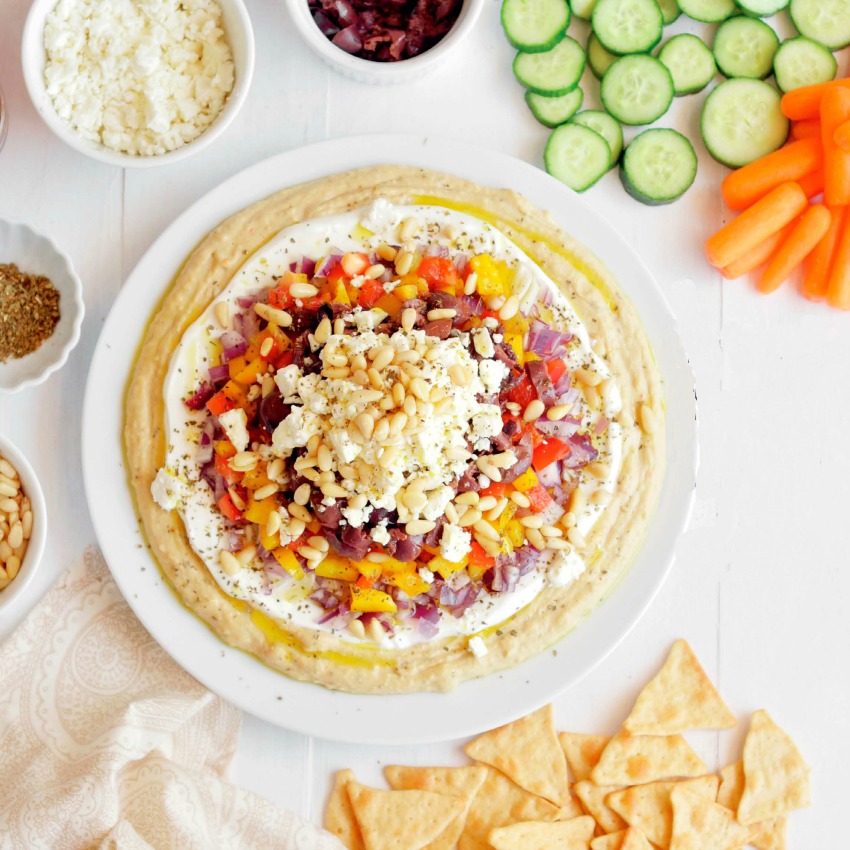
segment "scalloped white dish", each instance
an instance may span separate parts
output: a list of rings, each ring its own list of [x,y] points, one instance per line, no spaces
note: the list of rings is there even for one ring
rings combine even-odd
[[[82,286],[70,260],[50,239],[38,233],[26,224],[0,220],[0,264],[15,264],[23,272],[48,277],[60,294],[60,319],[52,335],[33,352],[25,356],[0,363],[0,391],[13,392],[39,384],[64,365],[79,340],[81,325],[85,311],[82,294]]]

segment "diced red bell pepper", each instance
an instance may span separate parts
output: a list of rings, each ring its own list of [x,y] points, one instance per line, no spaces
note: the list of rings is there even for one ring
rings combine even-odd
[[[569,455],[571,451],[571,447],[566,443],[553,436],[545,436],[533,451],[532,464],[535,470],[539,472],[547,467],[554,462],[560,460]]]
[[[247,399],[244,389],[238,384],[231,380],[217,393],[207,402],[206,407],[213,415],[218,416],[225,412],[242,406]]]
[[[379,280],[372,280],[370,279],[363,284],[358,293],[358,304],[365,309],[371,309],[376,303],[385,293],[383,285]]]
[[[551,496],[545,488],[540,484],[524,492],[529,501],[531,510],[535,512],[539,512],[545,509],[553,500]]]
[[[427,282],[429,289],[451,289],[454,293],[461,279],[453,262],[446,258],[434,256],[426,256],[420,262],[416,274]]]
[[[215,471],[219,473],[225,480],[228,485],[232,485],[238,483],[241,479],[243,474],[232,469],[230,466],[227,458],[219,454],[215,454],[214,459],[214,465]]]
[[[479,497],[492,496],[497,499],[502,499],[508,487],[508,484],[501,482],[492,482],[489,486],[479,491]]]
[[[222,514],[228,519],[235,521],[242,521],[244,518],[242,512],[237,509],[229,493],[225,493],[218,501],[218,506]]]
[[[471,543],[471,550],[469,556],[469,564],[474,566],[485,567],[490,567],[495,565],[495,558],[487,553],[476,540]]]
[[[328,272],[326,276],[327,280],[334,285],[340,281],[345,281],[347,277],[340,263],[338,261]]]
[[[553,384],[557,384],[557,383],[567,370],[567,366],[563,359],[559,358],[554,358],[546,362],[546,367],[551,380]]]
[[[531,401],[537,399],[537,393],[533,384],[527,374],[525,374],[519,384],[510,391],[507,396],[508,401],[517,403],[524,410]]]
[[[292,364],[294,360],[294,351],[291,349],[284,352],[275,360],[274,365],[276,370],[280,370],[286,366]]]
[[[294,300],[289,293],[289,284],[280,284],[276,287],[269,291],[267,300],[270,307],[277,309],[287,309],[292,306]]]

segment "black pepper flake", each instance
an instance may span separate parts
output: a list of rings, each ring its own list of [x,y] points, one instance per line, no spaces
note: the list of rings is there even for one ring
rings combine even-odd
[[[15,264],[0,264],[0,364],[10,358],[20,358],[36,350],[54,331],[60,317],[60,294],[48,278],[20,271]]]

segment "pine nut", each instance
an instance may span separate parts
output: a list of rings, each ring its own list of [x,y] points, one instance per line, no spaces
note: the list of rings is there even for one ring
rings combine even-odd
[[[360,619],[352,619],[347,626],[348,631],[357,638],[365,639],[365,628]]]
[[[519,311],[520,306],[518,297],[515,295],[510,295],[498,312],[500,320],[506,321],[514,317]]]
[[[647,435],[651,435],[655,433],[657,429],[657,422],[655,414],[649,403],[645,402],[639,405],[638,412],[638,421],[641,428]]]
[[[402,501],[404,505],[412,511],[420,511],[427,503],[427,496],[422,492],[418,490],[407,490],[404,494]]]
[[[506,469],[516,464],[517,458],[514,452],[508,450],[491,456],[489,458],[489,462],[496,467],[500,469]]]
[[[566,550],[570,549],[570,545],[567,541],[560,538],[546,538],[546,547],[553,550]]]
[[[398,454],[399,450],[399,446],[389,446],[384,448],[381,455],[378,460],[378,464],[380,468],[385,469],[389,467]]]
[[[498,501],[494,496],[485,496],[480,498],[477,504],[477,508],[483,513],[489,511],[497,505]]]
[[[391,245],[384,243],[379,246],[376,250],[376,253],[379,258],[385,261],[390,262],[394,261],[398,251]]]
[[[329,483],[323,484],[320,489],[326,497],[335,499],[346,498],[348,495],[347,491],[337,484],[330,481]]]
[[[473,527],[476,533],[481,536],[499,542],[500,538],[499,532],[489,523],[483,520],[474,523]]]
[[[361,413],[356,417],[355,422],[356,425],[363,437],[363,438],[367,440],[371,438],[374,428],[374,420],[368,413]]]
[[[311,547],[320,552],[325,553],[329,551],[329,543],[325,538],[319,535],[315,535],[308,538],[308,543]]]
[[[569,511],[561,518],[561,523],[566,529],[570,529],[576,525],[577,520],[576,515]]]
[[[452,399],[447,397],[438,402],[435,406],[434,411],[434,415],[439,416],[446,416],[452,409]]]
[[[542,527],[544,523],[544,518],[537,515],[533,515],[520,518],[520,522],[525,528],[538,529]]]
[[[595,505],[604,506],[609,505],[613,498],[613,494],[606,490],[598,489],[590,496],[590,502]]]
[[[556,405],[546,410],[546,417],[551,421],[558,421],[564,418],[571,410],[573,405]]]
[[[308,283],[297,282],[290,285],[289,294],[296,299],[304,299],[313,297],[318,294],[318,290],[316,286]]]
[[[320,487],[325,484],[330,483],[334,483],[335,476],[332,471],[327,470],[319,473],[318,483]]]
[[[470,374],[459,364],[455,364],[448,369],[448,372],[453,384],[459,387],[465,387],[469,385],[470,381]]]
[[[17,495],[18,489],[10,484],[0,481],[0,496],[7,497],[13,497]]]
[[[263,302],[258,302],[254,304],[254,311],[262,318],[271,323],[283,328],[292,326],[292,318],[290,314],[278,308],[274,308]]]
[[[533,547],[539,551],[542,551],[546,546],[546,542],[539,530],[531,528],[526,528],[525,535],[526,539]]]
[[[9,580],[14,579],[18,573],[21,565],[21,560],[19,556],[14,554],[7,559],[5,569]]]
[[[590,387],[596,387],[600,385],[604,379],[604,376],[585,368],[580,368],[573,371],[573,376],[584,385]]]
[[[573,527],[567,533],[567,540],[574,545],[579,548],[586,546],[586,541],[582,534],[578,530],[577,528]]]
[[[411,364],[418,363],[422,358],[418,352],[414,350],[396,351],[393,362],[396,364]]]
[[[492,556],[496,556],[500,554],[500,545],[498,542],[479,534],[475,534],[475,541],[484,549],[486,553]]]
[[[477,459],[476,464],[479,470],[493,482],[500,482],[502,478],[501,471],[489,461],[489,458],[482,457]]]
[[[236,574],[241,570],[243,565],[240,562],[233,554],[225,550],[220,551],[219,561],[220,565],[225,574],[232,576]]]
[[[312,520],[312,517],[306,507],[293,502],[287,508],[289,514],[292,517],[300,520],[306,524]]]
[[[17,502],[11,498],[6,498],[0,501],[0,509],[6,513],[17,512],[18,508]]]
[[[389,435],[390,427],[389,421],[385,418],[383,418],[376,423],[374,433],[374,439],[380,443],[384,443]]]
[[[457,524],[459,520],[459,516],[457,510],[453,504],[450,501],[446,506],[444,510],[445,516],[450,523]]]
[[[523,420],[526,422],[536,421],[545,411],[545,406],[543,402],[538,399],[533,399],[527,406],[523,414]]]
[[[403,410],[407,413],[409,417],[414,417],[418,412],[416,401],[416,398],[412,395],[410,395],[405,397],[403,405]]]
[[[282,523],[280,515],[276,510],[272,510],[268,515],[265,527],[266,536],[269,537],[276,535],[279,531]]]
[[[508,498],[521,508],[526,508],[530,507],[530,501],[527,496],[523,493],[519,491],[513,491]]]
[[[400,383],[395,383],[392,388],[392,396],[395,406],[399,407],[404,404],[406,392],[404,386]]]
[[[540,529],[541,534],[545,537],[549,538],[562,537],[563,535],[563,531],[555,526],[549,525],[543,525]]]
[[[322,437],[318,434],[313,434],[308,440],[306,448],[308,455],[315,456],[317,455],[318,449],[322,442]]]
[[[460,518],[458,524],[462,527],[474,526],[477,523],[482,519],[482,512],[474,508],[471,507],[467,510],[466,510]]]
[[[0,474],[13,481],[17,479],[17,472],[13,466],[6,460],[0,457]]]
[[[610,472],[610,465],[600,461],[596,461],[589,464],[585,467],[586,471],[595,478],[600,479],[606,478]]]
[[[599,393],[596,387],[584,385],[583,390],[583,394],[588,407],[595,408],[599,407],[600,401]]]
[[[586,507],[587,501],[585,494],[579,487],[576,487],[571,494],[567,510],[575,515],[578,515],[582,513]]]
[[[390,396],[382,397],[379,403],[379,408],[383,411],[387,412],[395,406],[393,401]]]
[[[457,310],[450,308],[439,308],[428,311],[427,316],[428,321],[437,321],[447,319],[454,319],[457,315]]]
[[[395,269],[397,274],[402,277],[408,274],[411,270],[414,258],[412,253],[403,249],[397,255],[395,259]]]
[[[471,505],[477,505],[480,500],[478,493],[474,491],[468,491],[457,496],[456,496],[454,501],[458,504]]]
[[[333,323],[334,334],[340,336],[344,334],[345,328],[345,319],[341,317],[335,319]]]
[[[389,421],[389,430],[391,434],[396,435],[400,434],[404,429],[408,422],[409,418],[402,410],[393,415]]]
[[[373,563],[384,563],[389,560],[390,556],[385,553],[381,552],[371,552],[366,555],[366,560]]]
[[[386,269],[384,265],[379,263],[377,263],[370,266],[365,272],[365,277],[373,280],[381,277],[385,273]]]
[[[411,393],[417,398],[425,402],[429,401],[430,388],[427,382],[423,378],[417,377],[411,380],[410,389]]]
[[[415,325],[417,317],[417,312],[412,308],[405,308],[401,314],[401,326],[406,332],[410,332]]]
[[[381,346],[377,351],[373,359],[373,367],[380,372],[381,371],[388,367],[395,357],[395,350],[390,346]]]
[[[436,527],[436,523],[429,520],[420,519],[408,522],[405,526],[405,530],[407,534],[414,536],[422,534],[426,534],[431,531]]]
[[[318,471],[314,469],[308,468],[300,471],[301,476],[309,480],[314,482],[318,480],[319,475]]]
[[[355,371],[365,371],[368,367],[366,357],[362,354],[356,354],[350,361],[350,368]]]
[[[331,333],[331,321],[325,316],[319,323],[314,333],[314,337],[317,343],[322,344],[326,343]]]
[[[449,460],[458,461],[463,461],[468,460],[471,456],[467,450],[456,447],[452,447],[445,450],[445,455]]]
[[[261,501],[273,495],[278,492],[279,488],[277,484],[272,483],[257,489],[254,494],[254,500]]]
[[[236,559],[244,566],[247,566],[253,559],[256,556],[257,550],[256,546],[252,545],[248,545],[235,555]]]
[[[296,540],[302,536],[306,528],[306,523],[301,519],[296,517],[291,519],[289,525],[289,533],[292,540]]]
[[[318,560],[322,560],[324,553],[321,552],[307,545],[303,545],[297,549],[297,552],[308,561]]]
[[[411,216],[404,219],[401,223],[399,230],[399,240],[403,243],[412,238],[417,231],[419,226],[419,224],[415,218]]]
[[[322,376],[329,379],[344,379],[350,377],[351,371],[349,367],[345,366],[346,367],[327,367],[322,370]]]
[[[6,562],[13,555],[13,551],[11,547],[6,540],[0,542],[0,562]]]
[[[22,521],[23,535],[25,540],[29,540],[31,536],[33,520],[33,515],[31,511],[25,511],[22,516]]]
[[[355,405],[368,404],[379,401],[383,397],[383,393],[377,390],[371,389],[364,389],[353,392],[350,398],[350,402]]]
[[[464,295],[472,295],[475,293],[477,285],[477,272],[472,272],[467,278],[466,282],[464,286]]]
[[[485,514],[485,519],[491,523],[497,521],[508,505],[509,501],[506,497],[502,497],[492,509]]]
[[[11,527],[7,540],[9,545],[13,550],[18,548],[23,542],[24,537],[23,530],[20,520]]]
[[[507,298],[503,295],[497,295],[492,297],[487,301],[487,305],[489,309],[497,312],[507,303]]]
[[[384,382],[379,372],[373,367],[368,369],[366,373],[369,382],[373,389],[382,391],[384,388]]]

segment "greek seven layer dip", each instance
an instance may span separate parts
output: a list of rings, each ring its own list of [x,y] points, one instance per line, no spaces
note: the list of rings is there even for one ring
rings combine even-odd
[[[585,537],[613,493],[620,464],[619,394],[604,360],[594,352],[588,331],[555,284],[500,231],[472,216],[437,206],[395,206],[379,199],[368,208],[289,226],[244,265],[223,292],[188,329],[173,356],[165,390],[169,437],[167,457],[151,488],[160,507],[180,512],[191,545],[222,589],[286,624],[332,632],[345,640],[398,648],[447,636],[466,635],[475,654],[487,652],[482,633],[510,618],[548,586],[568,584],[582,574]]]

